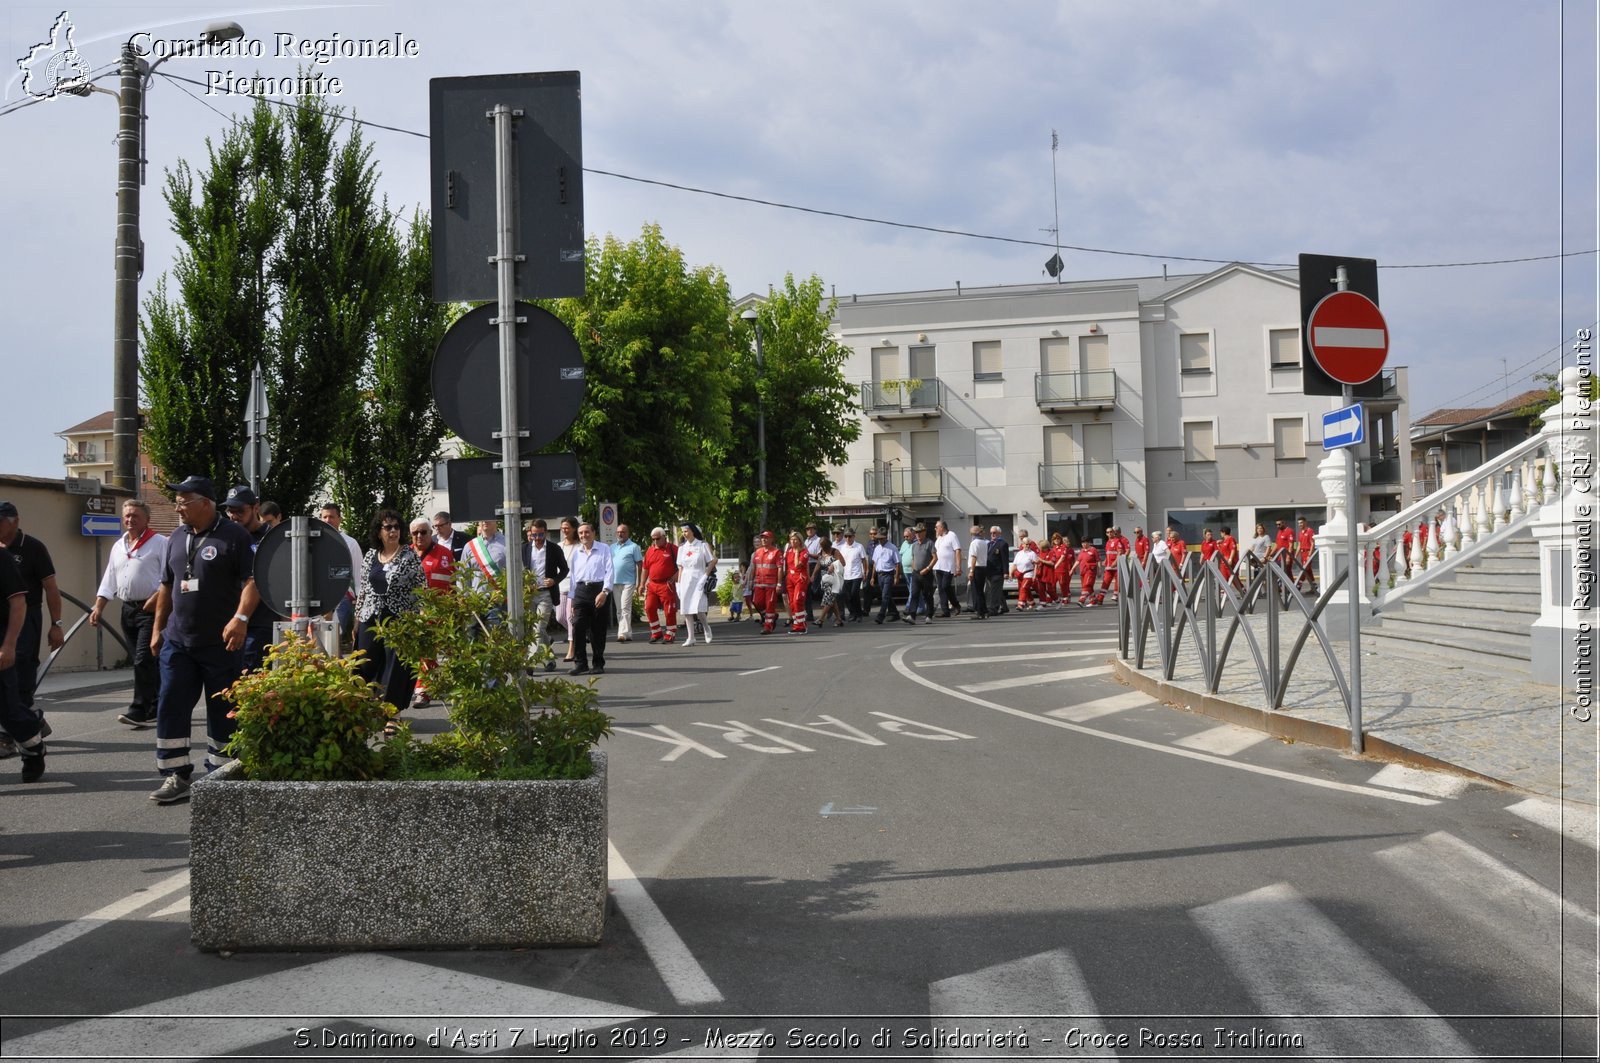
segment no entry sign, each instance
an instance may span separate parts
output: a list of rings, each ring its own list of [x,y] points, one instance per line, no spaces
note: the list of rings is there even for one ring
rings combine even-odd
[[[1388,349],[1388,332],[1381,309],[1370,299],[1354,290],[1328,294],[1313,307],[1308,324],[1308,344],[1318,364],[1329,377],[1343,384],[1354,386],[1370,381],[1384,367]]]

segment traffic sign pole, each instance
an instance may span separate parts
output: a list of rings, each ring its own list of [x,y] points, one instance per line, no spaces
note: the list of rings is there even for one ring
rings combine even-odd
[[[496,167],[498,318],[501,382],[501,440],[504,532],[507,545],[506,578],[507,620],[514,637],[520,638],[523,631],[523,582],[520,477],[521,468],[516,355],[516,324],[514,222],[515,167],[512,120],[523,113],[499,102],[488,115],[494,122]]]
[[[1347,580],[1351,700],[1349,721],[1352,753],[1363,754],[1361,653],[1360,642],[1360,609],[1361,585],[1365,575],[1359,558],[1358,525],[1356,518],[1358,495],[1355,449],[1353,445],[1344,448],[1346,453],[1347,542]],[[1345,266],[1339,266],[1336,272],[1337,289],[1341,292],[1348,291],[1348,276]],[[1354,405],[1354,385],[1346,381],[1343,386],[1343,402],[1346,407]],[[1323,573],[1324,584],[1331,574]]]

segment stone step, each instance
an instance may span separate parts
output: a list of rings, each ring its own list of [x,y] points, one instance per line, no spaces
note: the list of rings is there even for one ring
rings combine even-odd
[[[1540,601],[1537,590],[1519,586],[1496,589],[1461,586],[1449,581],[1441,581],[1430,585],[1414,600],[1469,610],[1485,609],[1539,615]],[[1401,604],[1409,603],[1413,598],[1406,598]]]
[[[1495,608],[1465,609],[1446,603],[1431,601],[1425,599],[1406,599],[1394,609],[1380,615],[1390,619],[1399,618],[1431,624],[1443,628],[1470,630],[1501,631],[1510,634],[1524,634],[1540,613],[1536,607],[1525,612]]]
[[[1511,572],[1488,572],[1465,569],[1461,569],[1449,576],[1449,581],[1459,588],[1477,590],[1481,589],[1518,591],[1532,588],[1536,590],[1539,584],[1537,573],[1532,574]]]
[[[1537,578],[1539,571],[1538,557],[1528,558],[1500,555],[1493,553],[1487,553],[1460,564],[1459,569],[1463,571],[1469,570],[1483,572],[1503,572],[1523,574]]]
[[[1420,623],[1397,617],[1389,617],[1365,630],[1363,635],[1372,635],[1374,642],[1395,653],[1407,655],[1429,654],[1476,662],[1480,666],[1502,667],[1531,674],[1531,637],[1489,632],[1470,632],[1429,623]]]

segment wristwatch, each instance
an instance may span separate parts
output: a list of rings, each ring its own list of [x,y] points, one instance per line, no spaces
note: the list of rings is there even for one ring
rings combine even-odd
[[[52,627],[63,627],[63,621],[59,619],[52,620]]]
[[[249,623],[250,617],[241,613],[235,613],[233,619],[245,623]]]

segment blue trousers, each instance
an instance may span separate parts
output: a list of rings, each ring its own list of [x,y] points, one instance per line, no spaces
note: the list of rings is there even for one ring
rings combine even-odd
[[[910,589],[907,606],[907,614],[913,618],[921,612],[931,616],[933,611],[927,576],[920,573],[911,573],[910,578]]]
[[[887,618],[898,618],[898,610],[894,604],[893,595],[893,590],[895,575],[893,571],[876,573],[880,600],[877,620],[881,621]]]
[[[230,651],[219,645],[191,648],[167,640],[162,643],[160,654],[161,685],[157,705],[157,767],[162,775],[178,774],[187,777],[192,774],[191,743],[193,710],[203,691],[206,699],[207,736],[208,744],[206,767],[211,770],[227,762],[222,752],[234,730],[234,721],[227,716],[232,707],[220,693],[241,676],[243,662],[242,650]]]

